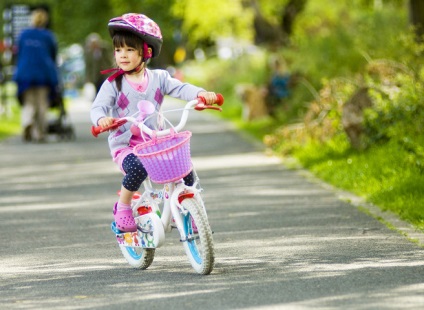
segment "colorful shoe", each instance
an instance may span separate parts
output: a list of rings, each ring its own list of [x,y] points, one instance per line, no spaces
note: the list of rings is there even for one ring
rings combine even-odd
[[[137,225],[135,222],[131,209],[125,210],[117,210],[117,202],[114,206],[113,212],[116,225],[116,226],[120,231],[127,232],[133,232],[137,231]]]

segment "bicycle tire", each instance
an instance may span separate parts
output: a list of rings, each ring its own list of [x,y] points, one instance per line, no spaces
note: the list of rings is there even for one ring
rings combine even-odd
[[[153,248],[127,247],[123,245],[119,245],[119,246],[124,257],[127,261],[132,267],[144,270],[148,268],[152,263],[154,259],[155,251],[155,249]]]
[[[153,213],[149,213],[136,219],[138,225],[144,226],[146,220],[150,229],[154,229],[150,236],[152,242],[152,247],[147,248],[141,247],[131,247],[119,244],[121,251],[124,257],[131,266],[135,268],[142,269],[147,269],[151,265],[153,261],[156,248],[161,246],[164,241],[165,237],[165,233],[163,229],[163,225],[160,219],[157,214]]]
[[[194,270],[198,273],[204,275],[210,274],[213,270],[215,257],[214,250],[214,246],[211,229],[208,220],[206,213],[203,209],[202,205],[194,198],[186,198],[180,203],[188,212],[186,215],[182,214],[183,224],[183,228],[188,240],[183,240],[183,243],[186,254]],[[197,228],[197,234],[193,229],[193,221]]]

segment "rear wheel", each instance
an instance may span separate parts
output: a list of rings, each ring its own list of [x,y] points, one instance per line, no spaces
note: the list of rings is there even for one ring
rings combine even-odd
[[[187,215],[182,215],[183,223],[183,228],[186,236],[186,240],[183,240],[184,248],[187,255],[192,266],[197,273],[204,275],[210,274],[214,266],[214,250],[212,233],[206,214],[198,201],[193,198],[183,199],[181,205],[188,211]]]

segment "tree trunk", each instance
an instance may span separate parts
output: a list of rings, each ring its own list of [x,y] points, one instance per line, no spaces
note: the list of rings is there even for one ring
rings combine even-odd
[[[410,0],[409,3],[409,14],[410,22],[415,28],[416,35],[418,40],[421,41],[423,40],[424,30],[424,1],[420,0]]]
[[[263,16],[259,6],[256,0],[251,0],[250,3],[254,11],[254,18],[255,40],[255,44],[261,45],[262,44],[267,44],[271,43],[279,45],[282,43],[282,35],[281,30],[277,26],[272,24]]]
[[[290,0],[286,6],[285,6],[282,17],[282,21],[281,26],[284,34],[286,38],[289,38],[292,33],[294,21],[299,13],[302,12],[305,7],[307,0]]]
[[[255,44],[270,44],[274,46],[279,46],[288,44],[290,35],[292,34],[293,26],[296,18],[306,5],[307,0],[290,0],[282,11],[281,17],[281,21],[279,25],[271,24],[262,14],[259,6],[256,0],[251,0],[250,3],[254,11],[254,18],[255,40]]]

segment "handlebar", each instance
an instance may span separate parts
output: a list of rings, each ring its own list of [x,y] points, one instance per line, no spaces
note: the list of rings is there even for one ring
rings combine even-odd
[[[206,98],[200,97],[188,102],[185,106],[181,118],[180,123],[173,129],[178,132],[184,127],[187,121],[188,117],[189,109],[194,106],[194,109],[200,111],[207,109],[211,109],[221,111],[223,110],[220,108],[224,102],[224,98],[221,94],[217,94],[217,101],[213,104],[217,104],[219,107],[210,105],[206,105]],[[125,118],[114,119],[113,124],[107,127],[95,126],[91,126],[91,132],[94,137],[98,137],[99,134],[103,132],[116,129],[124,124],[129,121],[135,124],[139,127],[142,132],[144,132],[150,136],[153,134],[153,130],[142,123],[138,123],[134,117],[123,117]],[[171,134],[171,129],[167,129],[160,131],[156,131],[156,136],[163,136]]]

